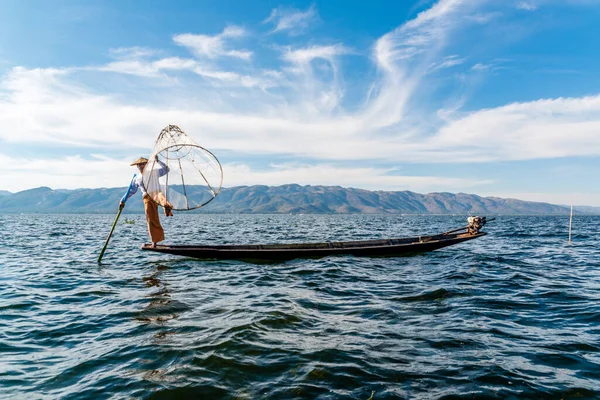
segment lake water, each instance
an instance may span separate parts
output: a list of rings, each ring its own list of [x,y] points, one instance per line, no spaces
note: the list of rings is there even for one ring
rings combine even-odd
[[[280,263],[255,264],[238,261],[200,261],[138,250],[148,239],[143,215],[122,216],[101,265],[96,260],[115,215],[2,215],[0,219],[0,398],[55,399],[148,398],[303,399],[600,398],[600,217],[574,217],[573,245],[567,246],[569,217],[499,217],[484,228],[489,236],[422,255],[400,258],[331,257],[319,260],[301,259]],[[466,225],[466,217],[355,215],[240,215],[177,214],[165,222],[167,244],[270,243],[387,238],[437,233]],[[125,217],[135,219],[135,224],[124,224]]]

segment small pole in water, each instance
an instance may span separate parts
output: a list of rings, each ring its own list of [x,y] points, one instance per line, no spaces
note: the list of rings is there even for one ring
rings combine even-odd
[[[569,224],[569,234],[568,245],[571,245],[571,239],[572,223],[573,209],[573,205],[571,205],[570,219]]]

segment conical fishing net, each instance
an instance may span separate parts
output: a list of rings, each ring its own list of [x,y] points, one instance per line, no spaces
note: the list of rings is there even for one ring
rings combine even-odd
[[[142,183],[149,196],[161,206],[175,210],[190,210],[202,207],[215,198],[221,189],[223,175],[220,163],[212,153],[199,145],[176,125],[169,125],[161,131],[143,173]]]

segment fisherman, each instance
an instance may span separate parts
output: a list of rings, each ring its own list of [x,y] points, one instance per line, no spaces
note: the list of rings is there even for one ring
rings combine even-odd
[[[130,188],[120,201],[119,208],[122,209],[125,205],[126,201],[140,189],[143,196],[144,206],[149,235],[152,243],[152,248],[155,248],[157,243],[164,240],[164,230],[160,222],[158,211],[158,205],[163,206],[166,217],[173,216],[171,203],[168,202],[164,195],[160,190],[158,183],[158,178],[165,175],[169,172],[169,167],[155,156],[156,163],[154,164],[147,187],[144,187],[142,180],[144,170],[148,163],[148,159],[141,157],[132,163],[131,166],[137,166],[140,172],[132,182]]]

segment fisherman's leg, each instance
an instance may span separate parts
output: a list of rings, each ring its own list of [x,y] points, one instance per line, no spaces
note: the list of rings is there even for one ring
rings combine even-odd
[[[164,240],[164,231],[161,225],[158,210],[158,205],[147,195],[143,197],[147,223],[149,235],[152,242],[152,246],[155,247],[157,242]]]

